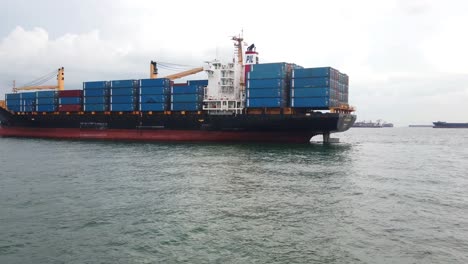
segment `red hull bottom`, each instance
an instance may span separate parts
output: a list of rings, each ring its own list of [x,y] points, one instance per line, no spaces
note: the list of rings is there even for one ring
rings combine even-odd
[[[266,142],[289,143],[308,143],[313,135],[309,132],[277,132],[219,131],[172,130],[145,130],[113,129],[97,130],[89,129],[59,128],[34,128],[12,127],[0,127],[0,137],[14,137],[37,138],[69,139],[78,140],[103,140],[126,141],[161,141],[184,142]]]

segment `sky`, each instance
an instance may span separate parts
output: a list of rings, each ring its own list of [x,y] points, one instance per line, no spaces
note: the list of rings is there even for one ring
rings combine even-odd
[[[466,29],[468,22],[468,0],[387,0],[271,1],[195,1],[173,0],[169,1],[139,0],[69,0],[65,1],[51,0],[0,0],[0,98],[11,90],[13,79],[19,86],[61,67],[65,67],[65,89],[81,89],[83,81],[100,80],[136,79],[149,78],[149,62],[153,60],[196,67],[216,58],[226,62],[232,60],[233,44],[229,37],[242,33],[246,43],[256,45],[261,62],[290,62],[306,67],[331,66],[350,76],[350,104],[356,107],[358,120],[383,120],[402,127],[411,124],[430,124],[434,121],[468,122],[468,35]],[[161,76],[175,72],[160,69]],[[192,77],[198,79],[205,77],[204,72]]]

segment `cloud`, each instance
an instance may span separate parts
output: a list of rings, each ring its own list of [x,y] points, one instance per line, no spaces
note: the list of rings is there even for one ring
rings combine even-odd
[[[180,0],[160,2],[150,1],[115,1],[105,0],[97,2],[89,0],[75,1],[52,20],[47,7],[59,1],[43,0],[49,4],[31,4],[44,19],[29,18],[31,9],[25,9],[28,3],[17,4],[12,2],[6,7],[7,26],[0,25],[0,93],[7,92],[12,80],[16,79],[20,85],[61,66],[65,67],[67,89],[80,88],[82,81],[142,78],[148,77],[149,61],[154,60],[201,67],[203,62],[217,57],[228,62],[232,57],[233,47],[228,38],[244,29],[245,42],[256,44],[262,62],[288,61],[307,67],[332,66],[348,74],[351,82],[350,91],[351,104],[357,106],[359,119],[383,119],[396,123],[429,122],[439,116],[453,119],[448,121],[466,121],[468,95],[467,90],[468,54],[465,50],[468,45],[468,37],[463,34],[468,19],[464,13],[468,4],[460,0],[437,1],[433,0],[343,1],[316,1],[312,9],[308,3],[296,2],[289,4],[282,2],[269,3],[241,0],[228,8],[216,1],[184,1]],[[161,75],[173,73],[161,69]],[[68,23],[56,23],[57,19]]]
[[[66,89],[80,88],[83,81],[92,80],[99,80],[144,78],[148,77],[149,61],[155,57],[159,60],[173,63],[188,64],[197,67],[203,65],[202,55],[208,55],[201,53],[195,55],[185,51],[177,52],[161,48],[156,52],[151,53],[144,49],[139,49],[139,45],[117,42],[103,39],[99,31],[95,30],[80,34],[74,34],[68,33],[55,39],[51,39],[47,31],[41,28],[35,28],[28,30],[18,26],[0,42],[0,70],[2,74],[1,93],[10,92],[7,87],[11,87],[11,80],[16,79],[19,86],[56,68],[65,67],[66,79]],[[173,73],[164,69],[159,69],[162,75]],[[170,55],[175,55],[175,60],[170,60]]]
[[[435,73],[431,75],[427,74],[417,75],[394,76],[386,79],[364,82],[357,82],[353,83],[354,90],[350,96],[352,101],[357,107],[357,114],[359,119],[370,120],[382,119],[402,125],[418,123],[429,124],[433,121],[442,120],[462,121],[466,120],[466,115],[468,95],[468,75],[458,74]]]

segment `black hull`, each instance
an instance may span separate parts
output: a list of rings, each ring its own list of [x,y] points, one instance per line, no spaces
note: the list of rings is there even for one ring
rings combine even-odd
[[[128,131],[130,135],[134,130],[143,131],[154,131],[154,134],[163,134],[169,131],[175,131],[184,137],[191,135],[185,132],[195,131],[202,136],[204,130],[206,135],[213,135],[207,132],[229,132],[231,138],[235,133],[257,135],[260,142],[262,134],[271,136],[273,140],[276,134],[286,139],[288,134],[294,137],[310,138],[316,135],[346,131],[353,125],[356,119],[356,115],[335,113],[285,114],[272,115],[268,114],[262,114],[254,115],[250,114],[232,115],[210,115],[202,113],[172,113],[168,114],[160,113],[98,113],[75,113],[16,113],[3,120],[3,128],[55,129],[87,129],[117,131]],[[10,129],[9,136],[14,136],[15,131]]]
[[[468,123],[456,123],[438,122],[433,122],[434,126],[432,127],[437,128],[468,128]]]

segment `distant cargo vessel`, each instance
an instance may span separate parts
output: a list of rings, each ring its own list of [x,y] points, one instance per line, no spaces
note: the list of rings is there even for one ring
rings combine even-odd
[[[383,122],[380,120],[375,121],[377,122],[369,121],[363,121],[355,122],[353,126],[351,127],[368,128],[378,128],[387,127],[391,127],[395,126],[391,123]]]
[[[224,64],[216,60],[209,62],[205,66],[158,78],[158,64],[152,61],[150,65],[150,79],[83,82],[83,90],[64,90],[64,68],[59,68],[57,76],[58,86],[28,86],[13,89],[16,93],[6,94],[6,103],[0,106],[0,136],[76,139],[165,141],[217,141],[240,142],[309,142],[314,135],[323,135],[324,141],[328,143],[330,133],[346,131],[354,124],[356,117],[353,113],[354,109],[348,105],[348,76],[331,67],[306,68],[290,63],[258,63],[258,53],[254,45],[250,45],[244,55],[243,48],[243,37],[232,37],[235,42],[235,57],[233,62]],[[206,80],[194,80],[176,84],[173,80],[203,71],[209,76]],[[16,92],[17,91],[52,89],[52,91]]]
[[[384,123],[383,122],[382,127],[394,127],[393,123]]]
[[[431,128],[434,126],[430,125],[410,125],[408,126],[413,128],[422,127],[431,127]]]
[[[439,121],[437,122],[433,122],[434,126],[432,127],[437,128],[468,128],[468,123],[451,123]]]

